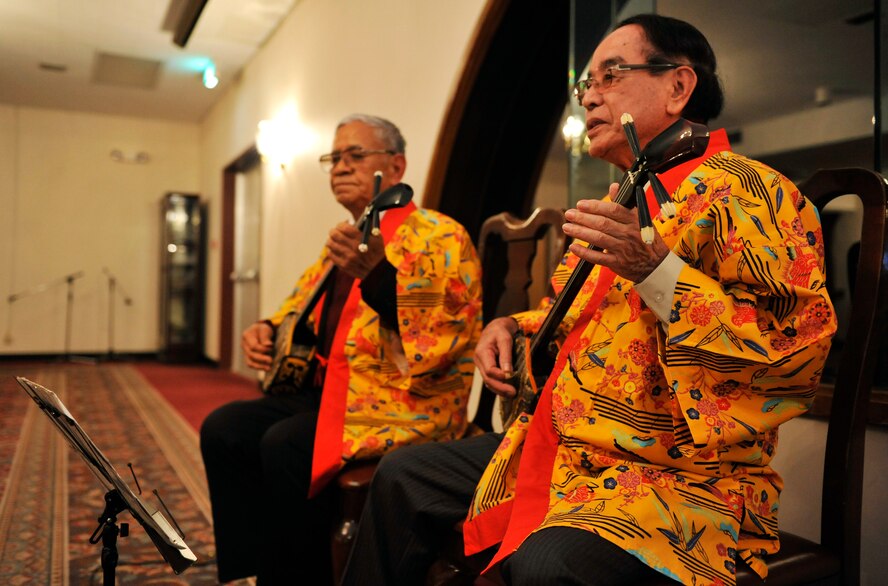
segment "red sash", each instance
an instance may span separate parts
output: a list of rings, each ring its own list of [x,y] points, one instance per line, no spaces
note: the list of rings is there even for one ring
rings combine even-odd
[[[308,497],[315,497],[340,469],[342,465],[342,452],[344,424],[350,373],[344,350],[348,334],[361,297],[358,280],[354,280],[345,305],[344,305],[328,357],[314,444],[312,464],[312,479]],[[381,219],[380,228],[384,242],[388,243],[396,230],[417,207],[411,201],[406,207],[387,210]]]
[[[502,536],[502,544],[487,569],[492,567],[517,548],[530,533],[542,522],[548,509],[551,472],[557,449],[558,439],[551,422],[551,391],[564,367],[570,352],[576,345],[586,326],[601,304],[615,277],[614,272],[602,267],[593,294],[561,348],[552,371],[544,386],[528,431],[519,465],[514,498],[484,513],[464,526],[465,549],[467,556],[495,544],[499,540],[486,541],[497,534]],[[484,542],[476,542],[475,536]]]

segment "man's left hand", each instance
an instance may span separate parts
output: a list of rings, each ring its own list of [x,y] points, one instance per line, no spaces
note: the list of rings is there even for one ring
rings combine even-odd
[[[641,240],[637,210],[631,210],[611,201],[591,200],[580,200],[575,209],[568,210],[565,215],[567,221],[563,228],[566,235],[594,245],[605,250],[594,251],[580,244],[572,244],[569,250],[579,257],[587,261],[610,268],[614,273],[633,282],[642,282],[665,258],[669,252],[668,247],[655,229],[654,241],[650,246]],[[612,199],[616,197],[618,184],[614,183],[610,186],[609,194]]]
[[[347,274],[358,279],[363,279],[385,256],[383,239],[379,236],[369,236],[367,252],[360,252],[358,247],[362,239],[362,232],[353,225],[343,222],[330,231],[326,245],[329,251],[329,257],[334,264]]]

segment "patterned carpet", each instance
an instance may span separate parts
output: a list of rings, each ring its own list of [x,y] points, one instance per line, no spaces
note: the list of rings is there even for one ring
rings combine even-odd
[[[151,508],[162,508],[152,491],[156,490],[184,533],[185,540],[199,561],[178,577],[162,558],[140,525],[126,511],[118,516],[118,524],[129,523],[130,536],[118,538],[117,584],[190,585],[217,584],[210,507],[196,431],[136,369],[124,364],[75,365],[62,364],[0,365],[0,584],[102,584],[103,574],[100,564],[101,546],[88,543],[104,507],[104,488],[14,378],[21,375],[54,391],[127,483],[138,493],[128,466],[131,462],[142,490],[141,498]]]

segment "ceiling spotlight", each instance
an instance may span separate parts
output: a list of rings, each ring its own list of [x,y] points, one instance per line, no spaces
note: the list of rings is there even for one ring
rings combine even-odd
[[[214,65],[211,63],[204,69],[202,78],[203,80],[203,84],[206,88],[211,89],[215,88],[218,84],[219,80],[216,74],[216,70]]]

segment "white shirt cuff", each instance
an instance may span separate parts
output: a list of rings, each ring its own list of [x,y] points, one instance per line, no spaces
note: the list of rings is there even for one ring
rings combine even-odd
[[[635,285],[635,289],[646,304],[657,316],[662,323],[668,326],[675,288],[680,274],[686,265],[684,261],[674,253],[670,251],[668,255],[654,271],[649,274],[647,278]]]

